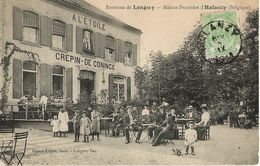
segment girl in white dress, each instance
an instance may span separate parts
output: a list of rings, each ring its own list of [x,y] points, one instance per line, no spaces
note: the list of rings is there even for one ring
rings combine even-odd
[[[54,137],[58,137],[59,129],[60,121],[58,120],[56,114],[53,118],[53,121],[52,119],[51,124],[53,132],[54,136],[53,134]]]

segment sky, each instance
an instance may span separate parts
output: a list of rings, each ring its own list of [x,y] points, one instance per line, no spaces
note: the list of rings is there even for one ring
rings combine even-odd
[[[253,9],[258,7],[258,0],[189,0],[84,0],[91,4],[108,13],[122,21],[141,30],[143,33],[141,36],[141,64],[145,64],[147,57],[151,51],[151,50],[156,51],[161,50],[163,54],[169,54],[175,52],[180,46],[184,40],[188,35],[194,28],[200,22],[202,13],[206,13],[221,12],[229,11],[228,7],[232,7],[232,10],[237,12],[240,28],[243,23],[248,9]],[[138,6],[155,6],[155,10],[138,10],[133,8],[133,5]],[[121,9],[107,9],[106,7],[107,5],[112,6],[131,6],[132,8],[131,10]],[[228,9],[209,9],[205,10],[205,5],[212,6],[210,5],[219,6],[217,7],[223,6]],[[164,4],[165,5],[174,7],[178,7],[178,9],[163,9]],[[243,9],[238,10],[239,7],[243,7],[246,9],[242,10]],[[198,7],[200,9],[193,9]]]

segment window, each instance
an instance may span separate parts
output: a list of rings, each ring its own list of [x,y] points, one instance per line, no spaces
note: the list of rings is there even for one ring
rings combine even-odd
[[[132,44],[128,42],[125,42],[125,50],[124,55],[125,59],[125,63],[130,64],[132,63],[132,59],[131,61],[132,55]]]
[[[64,49],[65,47],[65,23],[62,22],[58,20],[53,20],[53,27],[52,42],[52,46],[55,48]]]
[[[94,54],[94,45],[93,41],[94,43],[93,38],[94,34],[91,30],[85,29],[83,31],[83,52],[88,53]]]
[[[113,88],[113,92],[114,96],[113,99],[117,102],[122,101],[120,100],[125,100],[126,98],[126,88],[125,83],[126,85],[126,81],[125,77],[117,76],[115,76],[114,79]]]
[[[30,95],[34,97],[36,97],[36,82],[37,68],[37,64],[35,62],[29,61],[24,61],[23,64],[23,95],[27,96]]]
[[[38,42],[39,28],[39,16],[33,12],[25,10],[24,12],[23,10],[23,40],[31,42],[36,43]]]
[[[106,40],[105,55],[105,59],[109,59],[110,60],[114,59],[114,58],[115,54],[114,56],[115,51],[114,46],[114,38],[109,36],[106,36]]]
[[[64,77],[64,68],[61,66],[56,65],[54,66],[53,67],[52,77],[53,79],[53,85],[52,92],[54,96],[54,98],[58,99],[62,99],[63,97],[63,93]]]

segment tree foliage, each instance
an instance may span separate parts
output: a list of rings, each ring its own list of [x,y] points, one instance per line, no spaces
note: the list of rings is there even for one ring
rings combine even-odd
[[[182,46],[174,53],[167,55],[163,55],[161,51],[156,52],[151,58],[151,66],[148,70],[147,66],[143,68],[139,67],[136,70],[136,79],[140,100],[146,100],[159,101],[164,97],[170,104],[174,104],[177,108],[182,109],[188,105],[196,103],[200,104],[203,103],[217,107],[221,107],[224,109],[236,109],[241,101],[251,108],[258,109],[258,10],[249,12],[244,25],[242,33],[243,38],[242,43],[243,48],[241,53],[235,61],[231,63],[223,65],[218,65],[210,64],[198,55],[200,53],[197,46],[197,37],[202,26],[199,26],[192,31],[184,41]]]

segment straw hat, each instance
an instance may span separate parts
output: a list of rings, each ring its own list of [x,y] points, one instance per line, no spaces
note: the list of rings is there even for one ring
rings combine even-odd
[[[207,105],[206,104],[202,104],[201,107],[202,108],[207,108]]]

